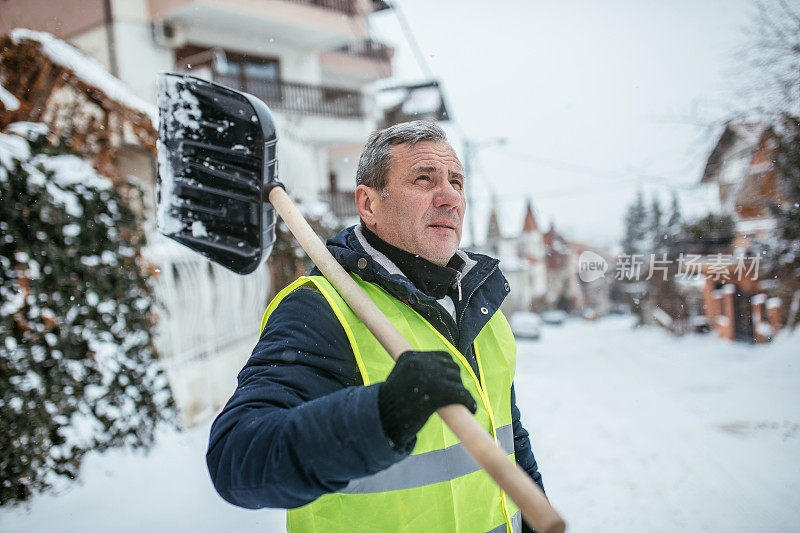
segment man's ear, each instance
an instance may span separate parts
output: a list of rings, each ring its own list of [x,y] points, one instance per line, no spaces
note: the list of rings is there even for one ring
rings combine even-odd
[[[357,187],[355,191],[355,201],[360,217],[368,228],[372,229],[375,225],[375,210],[379,201],[380,195],[378,191],[372,188],[362,184]]]

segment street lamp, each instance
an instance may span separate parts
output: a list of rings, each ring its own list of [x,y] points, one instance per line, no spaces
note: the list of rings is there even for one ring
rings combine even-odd
[[[495,146],[503,146],[508,143],[508,139],[503,137],[497,137],[483,140],[476,141],[464,138],[464,159],[465,187],[465,193],[467,204],[467,221],[471,242],[469,247],[474,248],[476,245],[476,236],[475,232],[472,188],[473,178],[472,173],[473,163],[473,157],[477,157],[478,151],[485,148]]]

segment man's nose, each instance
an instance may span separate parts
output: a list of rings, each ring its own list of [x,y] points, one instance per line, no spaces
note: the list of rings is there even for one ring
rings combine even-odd
[[[456,184],[455,185],[448,180],[443,180],[443,183],[438,187],[434,197],[434,201],[437,207],[446,206],[459,207],[463,199],[461,191]]]

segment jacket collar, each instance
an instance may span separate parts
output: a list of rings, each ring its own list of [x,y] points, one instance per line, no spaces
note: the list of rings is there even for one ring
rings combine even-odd
[[[425,294],[416,287],[388,257],[370,245],[364,235],[360,226],[356,225],[346,229],[327,241],[327,246],[337,260],[345,269],[357,274],[366,281],[375,282],[381,285],[392,295],[412,303],[435,301],[435,299]],[[457,254],[465,262],[461,269],[461,276],[462,293],[465,297],[479,288],[498,264],[498,260],[485,255],[457,250]],[[362,258],[366,261],[360,262]]]
[[[462,300],[454,301],[455,313],[454,329],[450,329],[445,323],[452,320],[449,314],[431,297],[418,290],[386,256],[370,246],[356,225],[344,230],[327,242],[328,249],[345,269],[357,274],[365,281],[378,284],[395,297],[404,301],[441,332],[452,331],[454,344],[462,354],[470,353],[473,340],[499,308],[509,291],[509,285],[498,268],[499,260],[481,254],[456,251],[464,261],[462,269]],[[475,370],[473,359],[469,359]]]

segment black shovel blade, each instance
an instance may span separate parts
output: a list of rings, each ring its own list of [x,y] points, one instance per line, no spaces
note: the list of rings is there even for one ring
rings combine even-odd
[[[264,187],[277,179],[276,128],[269,109],[265,103],[252,96],[209,81],[185,75],[166,73],[159,76],[159,128],[158,151],[158,229],[165,235],[238,274],[252,273],[269,255],[275,242],[276,214],[273,207],[263,199]]]

